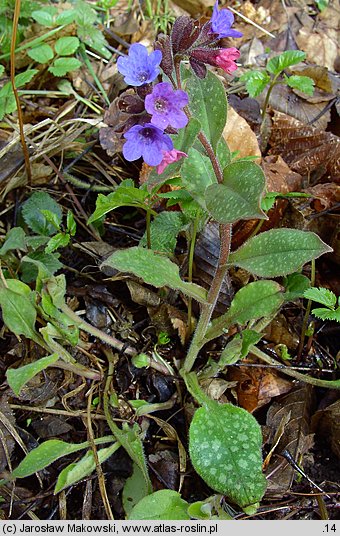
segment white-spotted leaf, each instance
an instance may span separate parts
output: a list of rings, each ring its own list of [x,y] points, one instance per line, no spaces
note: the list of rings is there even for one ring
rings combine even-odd
[[[194,148],[189,149],[188,157],[183,163],[181,171],[181,175],[182,181],[186,189],[199,204],[206,210],[205,201],[205,194],[207,187],[216,183],[216,178],[210,159],[202,154]]]
[[[269,230],[251,238],[236,251],[230,254],[229,259],[229,264],[243,268],[251,273],[260,277],[275,277],[285,275],[297,271],[306,263],[332,250],[329,246],[322,241],[315,233],[293,229],[284,228]]]
[[[223,184],[213,184],[207,188],[205,195],[206,205],[208,211],[215,220],[221,223],[232,223],[238,220],[256,218],[265,219],[266,217],[261,208],[260,203],[261,198],[265,185],[265,177],[260,167],[252,162],[243,161],[232,163],[225,168],[223,173],[224,179]]]
[[[255,418],[244,409],[228,404],[221,405],[216,402],[210,401],[206,407],[202,407],[197,410],[191,423],[189,434],[189,452],[192,463],[196,471],[213,490],[224,494],[234,502],[243,508],[256,504],[263,497],[266,487],[266,480],[262,472],[262,458],[261,454],[262,438],[261,429]]]
[[[145,249],[141,247],[133,247],[115,252],[103,262],[101,266],[110,266],[120,271],[132,273],[144,280],[147,283],[159,287],[167,286],[171,288],[180,290],[185,294],[201,302],[205,302],[207,294],[203,288],[193,283],[189,283],[182,281],[179,275],[179,267],[166,257],[157,254],[151,250]]]

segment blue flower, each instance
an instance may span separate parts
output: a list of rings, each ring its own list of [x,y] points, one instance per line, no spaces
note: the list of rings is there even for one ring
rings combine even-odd
[[[147,123],[143,125],[136,125],[129,129],[124,135],[127,140],[123,147],[123,154],[126,160],[133,161],[142,157],[147,164],[151,166],[158,166],[163,159],[163,151],[171,151],[173,148],[173,143],[170,137],[161,130],[150,123]]]
[[[216,0],[213,10],[211,21],[211,32],[218,34],[218,39],[229,37],[233,37],[235,38],[242,37],[242,33],[235,30],[231,29],[231,27],[234,22],[234,17],[232,12],[226,9],[222,9],[221,11],[218,11],[218,0]]]
[[[188,96],[186,92],[182,90],[174,90],[169,82],[163,82],[155,85],[151,94],[147,95],[145,99],[145,108],[148,113],[152,115],[151,122],[154,125],[160,128],[164,129],[170,125],[175,128],[183,128],[188,123],[188,119],[182,108],[188,104]]]
[[[124,80],[128,85],[137,86],[141,86],[145,84],[153,82],[157,77],[160,71],[159,68],[162,58],[162,54],[160,50],[155,50],[148,55],[147,48],[139,43],[136,43],[130,46],[128,56],[126,57],[119,57],[117,63],[118,71],[124,75]]]

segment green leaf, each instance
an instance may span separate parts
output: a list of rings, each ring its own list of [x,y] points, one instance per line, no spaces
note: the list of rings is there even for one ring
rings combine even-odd
[[[58,25],[66,25],[70,24],[75,20],[76,16],[76,10],[72,9],[68,9],[64,11],[60,12],[56,18],[55,23]]]
[[[340,307],[339,307],[335,310],[334,310],[323,308],[317,308],[312,310],[312,314],[313,314],[317,317],[323,320],[335,321],[340,322]]]
[[[55,76],[59,77],[64,76],[69,72],[73,71],[79,68],[82,64],[78,59],[74,58],[67,58],[62,57],[55,59],[52,66],[47,69]]]
[[[190,518],[187,512],[188,504],[185,500],[183,500],[178,492],[172,490],[164,489],[155,492],[143,498],[132,510],[129,516],[128,520],[189,520]]]
[[[80,42],[78,38],[73,36],[70,36],[66,37],[62,37],[58,39],[55,43],[55,49],[56,53],[60,56],[68,56],[74,54],[77,50],[80,44]]]
[[[189,150],[188,156],[183,163],[181,170],[181,174],[182,182],[187,190],[195,200],[198,203],[206,210],[205,201],[205,194],[207,187],[216,182],[216,178],[210,159],[206,156],[202,155],[200,152],[193,148]]]
[[[43,370],[44,370],[49,366],[56,362],[60,357],[56,354],[52,354],[29,364],[23,366],[16,369],[8,369],[6,373],[7,380],[9,385],[15,394],[19,397],[21,389],[24,385],[36,375]]]
[[[197,118],[201,124],[201,128],[210,142],[215,151],[226,123],[227,115],[227,103],[225,89],[221,81],[209,70],[205,79],[199,79],[193,75],[189,79],[185,88],[189,96],[189,107],[193,117]]]
[[[127,516],[128,516],[135,505],[143,498],[148,495],[148,488],[146,483],[142,472],[137,464],[133,463],[133,472],[131,476],[126,480],[123,490],[122,495],[122,500],[124,509]]]
[[[200,122],[196,119],[192,118],[185,128],[179,130],[178,134],[171,136],[175,148],[187,154],[194,143],[201,127]],[[147,182],[149,191],[151,190],[156,186],[160,185],[174,177],[179,176],[181,167],[186,160],[186,158],[182,158],[176,162],[169,165],[167,167],[162,174],[158,174],[156,168],[152,170]]]
[[[282,228],[267,231],[253,237],[244,244],[236,251],[230,254],[229,259],[229,264],[238,266],[260,277],[276,277],[297,271],[306,263],[332,250],[329,246],[322,241],[315,233],[303,231],[295,229]]]
[[[1,88],[0,93],[0,118],[1,120],[6,114],[10,114],[17,109],[16,103],[11,84],[12,83],[8,82]],[[15,76],[15,84],[18,89],[23,86],[27,83],[38,73],[38,69],[31,69],[23,72]]]
[[[23,87],[25,85],[31,81],[35,75],[39,72],[38,69],[29,69],[15,76],[15,84],[17,88]]]
[[[286,80],[287,85],[294,89],[296,89],[308,95],[312,96],[314,92],[314,87],[315,83],[314,80],[309,77],[305,76],[303,76],[293,75],[289,77],[285,77],[285,82]]]
[[[92,451],[88,451],[83,458],[76,463],[71,464],[63,469],[59,475],[54,491],[55,494],[87,477],[89,475],[95,470],[96,464],[93,453]],[[115,443],[110,446],[98,450],[98,455],[99,463],[101,464],[114,454],[120,447],[119,443]]]
[[[37,10],[32,12],[32,18],[37,22],[43,26],[50,27],[54,26],[54,19],[53,14],[49,12],[50,11],[43,9],[45,10]]]
[[[260,207],[260,201],[265,185],[265,177],[263,172],[257,164],[243,161],[233,163],[226,167],[223,173],[224,179],[223,184],[213,184],[207,188],[205,195],[207,209],[212,217],[217,221],[221,223],[232,223],[241,219],[266,218]]]
[[[258,503],[263,496],[266,488],[266,480],[262,472],[262,461],[261,454],[262,438],[261,429],[255,418],[244,409],[228,404],[221,405],[216,402],[209,401],[206,406],[198,409],[195,413],[189,429],[189,450],[191,461],[196,471],[210,487],[216,491],[224,494],[234,502],[243,508]]]
[[[70,240],[70,236],[71,235],[60,232],[51,238],[45,248],[45,252],[47,253],[51,253],[55,251],[60,248],[66,247],[69,244]]]
[[[321,13],[329,4],[329,0],[315,0],[315,2],[317,6]]]
[[[126,180],[117,187],[115,191],[107,195],[99,194],[96,201],[96,209],[89,219],[88,224],[92,223],[101,218],[106,214],[115,209],[122,206],[131,206],[146,209],[146,200],[149,194],[144,190],[136,188],[129,183],[126,186]]]
[[[179,275],[179,267],[166,257],[157,254],[151,250],[146,249],[139,247],[134,247],[114,252],[111,256],[102,263],[102,267],[107,265],[120,271],[132,273],[144,280],[143,281],[156,287],[162,287],[167,286],[171,288],[180,290],[185,294],[192,297],[200,302],[205,302],[207,294],[205,289],[193,283],[189,283],[182,281]]]
[[[2,76],[5,71],[5,69],[4,65],[0,65],[0,76]]]
[[[256,71],[252,71],[243,74],[240,78],[240,81],[245,82],[246,88],[249,95],[253,98],[261,94],[262,92],[270,82],[271,80],[270,76],[266,72]]]
[[[27,249],[25,240],[26,236],[24,230],[20,227],[14,227],[10,229],[6,235],[5,241],[0,249],[0,256],[4,256],[8,251],[15,250],[17,249],[22,251],[26,251]]]
[[[48,62],[54,57],[54,53],[52,47],[47,44],[42,44],[38,46],[31,49],[27,51],[27,53],[31,58],[39,63],[44,64]]]
[[[264,317],[269,317],[276,313],[284,301],[284,297],[283,288],[276,282],[268,280],[263,281],[255,281],[240,289],[235,295],[232,301],[229,309],[227,313],[213,320],[206,334],[207,339],[215,338],[221,334],[233,324],[245,325],[248,321],[257,320]]]
[[[49,275],[52,275],[64,266],[58,259],[59,254],[50,254],[37,251],[25,256],[22,260],[21,268],[22,280],[26,282],[31,282],[35,280],[38,274],[38,263],[42,264]]]
[[[288,50],[273,58],[269,60],[266,66],[267,71],[275,75],[279,74],[281,72],[285,69],[291,66],[299,63],[306,58],[306,54],[299,50]]]
[[[22,335],[33,340],[38,340],[38,335],[35,329],[36,315],[36,310],[29,298],[27,291],[27,285],[16,280],[7,280],[6,282],[9,288],[0,287],[0,304],[2,311],[3,320],[9,330],[18,336]],[[10,287],[14,288],[12,291]]]
[[[179,232],[184,228],[186,221],[182,213],[180,212],[168,212],[164,211],[157,215],[153,220],[150,227],[151,241],[151,249],[160,253],[173,254],[175,249]],[[139,246],[146,246],[147,244],[146,232],[140,242]]]
[[[72,236],[74,236],[76,233],[76,222],[74,218],[73,213],[69,210],[67,213],[67,232]]]
[[[321,287],[319,288],[313,287],[306,290],[303,295],[307,299],[312,300],[326,306],[326,307],[333,308],[336,306],[337,300],[336,296],[333,292],[326,288]]]
[[[41,191],[36,191],[31,196],[22,206],[22,213],[25,223],[29,226],[32,231],[42,235],[53,235],[56,231],[55,226],[48,222],[41,210],[48,210],[56,215],[60,225],[62,218],[62,211],[60,206],[48,193]]]
[[[293,301],[299,298],[303,297],[304,293],[310,286],[310,280],[305,276],[300,273],[291,273],[284,279],[283,284],[286,290],[284,296],[286,301]]]

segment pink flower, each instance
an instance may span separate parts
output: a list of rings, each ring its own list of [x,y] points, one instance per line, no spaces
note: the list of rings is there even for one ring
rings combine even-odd
[[[169,151],[163,151],[163,159],[157,167],[157,174],[161,174],[169,164],[176,162],[183,157],[189,156],[185,153],[181,151],[175,150],[177,149],[173,149]]]
[[[215,58],[215,62],[217,66],[223,69],[226,73],[230,74],[238,68],[235,62],[240,56],[240,51],[233,47],[231,48],[221,49]]]

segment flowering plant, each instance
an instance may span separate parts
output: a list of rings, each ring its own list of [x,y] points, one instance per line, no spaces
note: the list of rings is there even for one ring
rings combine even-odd
[[[230,404],[219,404],[208,397],[199,384],[200,377],[206,379],[216,375],[228,365],[246,357],[249,351],[272,365],[273,361],[256,346],[261,337],[260,332],[277,313],[279,309],[293,295],[274,279],[292,273],[330,249],[316,234],[293,229],[273,229],[252,237],[237,250],[231,252],[232,224],[241,220],[268,218],[261,205],[266,185],[263,170],[251,160],[233,158],[223,137],[227,116],[227,101],[223,84],[208,66],[219,68],[229,75],[235,71],[240,53],[236,48],[220,47],[220,38],[242,36],[232,26],[234,19],[232,13],[226,9],[219,10],[216,2],[210,20],[201,26],[188,17],[182,16],[175,21],[170,36],[159,35],[151,54],[140,44],[131,45],[127,57],[118,58],[118,69],[127,84],[133,86],[122,93],[109,108],[110,126],[101,130],[101,143],[113,152],[121,149],[127,161],[144,160],[142,185],[139,189],[126,180],[112,194],[98,196],[96,209],[89,222],[95,221],[123,204],[141,208],[147,212],[146,235],[138,246],[116,251],[102,264],[120,271],[132,273],[154,287],[170,287],[185,295],[188,301],[188,332],[192,330],[192,299],[199,303],[199,318],[185,358],[179,371],[188,390],[201,406],[191,422],[189,436],[189,453],[195,470],[213,490],[224,495],[247,512],[253,512],[266,490],[266,480],[262,473],[260,428],[254,417],[242,409]],[[220,250],[218,265],[209,290],[193,283],[193,260],[196,235],[209,220],[219,224]],[[242,267],[253,276],[254,280],[236,293],[227,311],[221,316],[213,316],[225,277],[232,266]],[[230,339],[218,362],[204,366],[198,376],[193,370],[197,357],[206,343],[226,333],[235,325],[245,328],[237,337]],[[185,231],[188,242],[189,266],[186,279],[181,279],[178,265],[173,261],[177,235]],[[159,201],[166,199],[179,207],[180,212],[159,212]],[[165,192],[160,190],[165,184],[177,186],[175,190]],[[295,372],[289,373],[306,381],[316,380]],[[138,519],[138,504],[131,514],[130,519]],[[145,461],[140,461],[140,467],[145,476]]]

